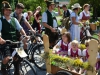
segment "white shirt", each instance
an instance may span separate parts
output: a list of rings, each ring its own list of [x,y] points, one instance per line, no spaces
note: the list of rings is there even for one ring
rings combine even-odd
[[[98,51],[97,55],[97,58],[100,58],[100,53]]]
[[[63,42],[63,45],[67,46],[68,44],[68,49],[72,48],[71,47],[71,43],[67,44]],[[57,46],[59,46],[60,48],[62,40],[60,40],[57,44]]]
[[[90,16],[90,14],[89,10],[87,14],[84,10],[80,13],[79,18],[80,19],[82,19],[83,15],[83,12],[85,16]]]
[[[28,14],[26,11],[23,15],[25,19],[28,15]]]
[[[82,56],[81,50],[79,48],[78,50],[78,55],[81,56]],[[71,49],[68,50],[68,54],[70,57],[71,53]],[[72,51],[75,53],[77,51]]]
[[[86,56],[86,53],[87,49],[84,49],[82,52],[82,56]]]
[[[47,24],[47,13],[45,11],[42,15],[42,22],[46,22]],[[57,27],[57,23],[56,20],[53,19],[53,26],[54,28]],[[51,12],[52,16],[58,16],[58,12],[55,12],[53,11]]]

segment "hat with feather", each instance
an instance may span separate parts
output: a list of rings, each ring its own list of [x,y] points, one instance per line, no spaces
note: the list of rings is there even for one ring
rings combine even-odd
[[[11,6],[10,6],[9,2],[5,1],[3,1],[2,4],[2,9],[8,9],[12,10]]]

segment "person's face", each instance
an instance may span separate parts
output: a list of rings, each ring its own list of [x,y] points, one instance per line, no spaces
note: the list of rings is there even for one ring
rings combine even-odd
[[[79,12],[81,8],[78,8],[78,12]]]
[[[62,8],[65,12],[67,9],[66,7],[62,7]]]
[[[84,8],[86,9],[84,10],[89,11],[90,7],[91,6],[88,6]]]
[[[9,16],[11,14],[12,10],[10,9],[4,9],[4,15],[5,15]]]
[[[55,6],[55,4],[51,4],[51,9],[54,10]]]
[[[68,42],[68,37],[67,39],[66,35],[62,35],[62,39],[64,42]]]
[[[72,45],[71,45],[73,50],[77,50],[78,46],[78,45],[73,43]]]
[[[21,14],[23,11],[23,9],[21,8],[16,8],[16,10],[17,14]]]

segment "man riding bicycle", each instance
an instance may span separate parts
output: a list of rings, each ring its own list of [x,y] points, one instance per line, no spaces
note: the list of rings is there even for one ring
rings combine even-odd
[[[20,41],[17,39],[16,30],[18,30],[22,35],[26,36],[26,33],[25,32],[19,23],[18,20],[10,16],[12,10],[10,4],[8,2],[4,1],[2,3],[3,6],[2,7],[3,15],[0,20],[0,29],[1,35],[0,40],[0,44],[4,44],[7,42],[4,40],[10,40],[15,42],[16,41]],[[4,55],[4,59],[2,61],[1,70],[3,75],[7,75],[6,67],[9,60],[12,52],[14,51],[12,50],[6,50],[8,51],[3,50]],[[14,75],[20,75],[19,69],[18,65],[19,65],[17,60],[14,64],[15,70]]]
[[[13,14],[14,15],[10,15],[16,18],[18,20],[20,24],[28,35],[28,30],[30,30],[34,32],[35,34],[35,30],[33,30],[33,29],[29,23],[23,15],[22,13],[24,8],[25,8],[23,4],[22,3],[18,3],[16,6],[15,10]]]

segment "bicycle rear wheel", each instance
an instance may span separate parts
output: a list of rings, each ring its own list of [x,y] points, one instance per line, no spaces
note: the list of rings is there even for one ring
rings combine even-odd
[[[24,59],[20,62],[19,66],[19,70],[20,68],[21,75],[37,75],[35,70],[32,66],[28,60]]]

